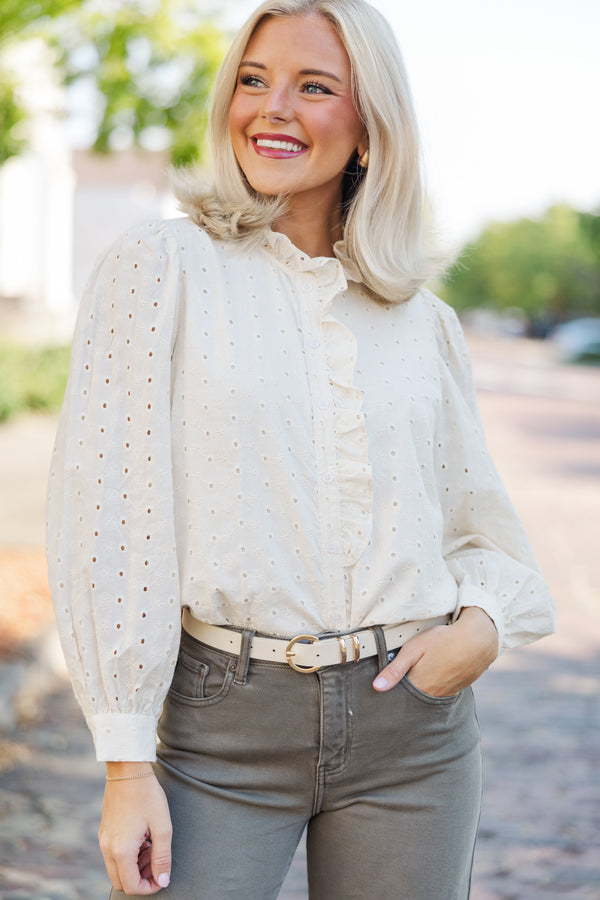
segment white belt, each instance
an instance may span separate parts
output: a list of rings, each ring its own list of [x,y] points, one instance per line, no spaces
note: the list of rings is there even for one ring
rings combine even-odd
[[[352,633],[321,639],[317,636],[300,634],[290,640],[253,636],[250,658],[265,661],[288,664],[297,671],[307,673],[316,671],[323,666],[344,664],[377,655],[378,650],[374,633],[369,628]],[[196,639],[209,646],[224,652],[239,656],[241,649],[242,633],[224,627],[207,624],[196,619],[187,607],[183,611],[183,629]],[[452,616],[446,615],[428,619],[406,622],[399,625],[383,626],[387,650],[394,650],[419,633],[435,626],[448,624]]]

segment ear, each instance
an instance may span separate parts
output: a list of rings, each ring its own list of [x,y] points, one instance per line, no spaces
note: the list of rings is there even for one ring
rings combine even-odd
[[[369,147],[369,139],[368,134],[365,130],[357,146],[357,152],[358,158],[362,157],[363,155]]]

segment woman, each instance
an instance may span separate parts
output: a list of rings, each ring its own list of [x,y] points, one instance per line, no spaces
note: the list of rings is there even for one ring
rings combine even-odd
[[[145,896],[166,887],[174,899],[275,898],[306,824],[310,895],[318,900],[373,897],[447,900],[468,898],[481,788],[479,738],[470,686],[502,649],[537,639],[553,629],[553,608],[521,527],[485,449],[463,337],[453,312],[421,286],[436,268],[425,249],[420,222],[422,202],[416,125],[402,62],[386,22],[363,0],[284,0],[259,7],[235,40],[218,79],[212,116],[215,187],[204,192],[190,176],[178,186],[188,218],[150,225],[125,235],[99,264],[82,305],[49,489],[49,563],[57,616],[75,687],[108,774],[100,839],[114,894]]]

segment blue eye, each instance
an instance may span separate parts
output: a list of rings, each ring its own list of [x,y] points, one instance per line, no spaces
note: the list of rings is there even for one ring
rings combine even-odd
[[[240,83],[245,86],[256,87],[262,87],[264,83],[258,76],[249,74],[240,77]]]
[[[332,92],[328,88],[321,84],[317,82],[312,81],[304,83],[302,87],[305,92],[311,94],[318,94],[322,93],[329,94]]]

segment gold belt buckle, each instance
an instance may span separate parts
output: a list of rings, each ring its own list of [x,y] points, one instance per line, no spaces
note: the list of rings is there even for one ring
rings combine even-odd
[[[293,650],[294,645],[301,641],[307,641],[313,644],[319,642],[319,638],[312,635],[297,635],[291,639],[287,645],[285,653],[287,663],[296,671],[307,674],[317,671],[322,666],[318,665],[310,667],[305,667],[297,665],[293,660],[296,654]]]

